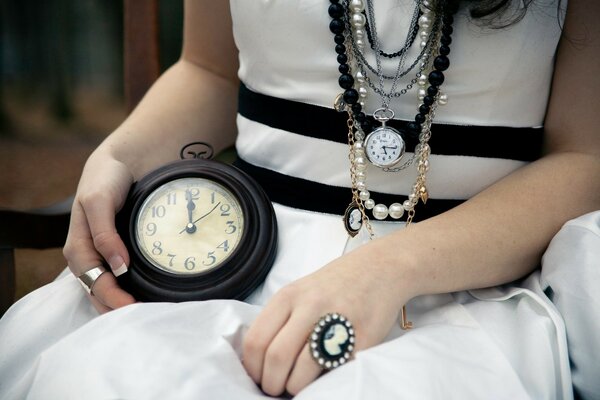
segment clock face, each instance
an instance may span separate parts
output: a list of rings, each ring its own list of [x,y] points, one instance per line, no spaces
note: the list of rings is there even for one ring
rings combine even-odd
[[[135,241],[143,256],[157,268],[176,275],[196,274],[217,268],[236,250],[244,230],[244,216],[239,202],[231,192],[221,185],[210,180],[197,177],[188,177],[173,180],[161,185],[146,198],[139,209],[135,222]]]
[[[365,140],[365,152],[369,160],[375,165],[381,167],[389,167],[397,164],[400,160],[404,153],[405,147],[404,141],[398,131],[389,127],[380,127],[369,134]]]

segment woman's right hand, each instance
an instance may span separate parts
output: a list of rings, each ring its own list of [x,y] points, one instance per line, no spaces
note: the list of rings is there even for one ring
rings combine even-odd
[[[80,179],[71,214],[69,230],[63,253],[73,274],[77,277],[100,264],[109,265],[113,273],[103,273],[93,285],[93,292],[89,297],[95,308],[102,313],[136,302],[133,296],[119,287],[115,278],[126,271],[129,264],[129,256],[125,246],[116,230],[115,223],[115,215],[123,205],[133,180],[133,175],[127,166],[113,157],[108,150],[100,146],[88,159]]]

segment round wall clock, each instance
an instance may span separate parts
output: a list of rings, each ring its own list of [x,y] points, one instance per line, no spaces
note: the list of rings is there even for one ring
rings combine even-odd
[[[131,260],[128,272],[117,278],[121,285],[141,301],[170,301],[174,302],[223,298],[244,299],[264,280],[274,261],[277,244],[277,222],[271,203],[262,189],[251,177],[231,165],[204,159],[187,159],[168,164],[148,174],[132,186],[125,205],[117,216],[117,228],[130,253]]]

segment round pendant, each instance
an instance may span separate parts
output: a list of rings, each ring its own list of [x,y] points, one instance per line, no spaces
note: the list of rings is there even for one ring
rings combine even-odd
[[[344,224],[348,234],[352,237],[356,236],[360,230],[362,226],[362,214],[356,202],[352,202],[347,208],[344,215]]]
[[[399,131],[389,126],[384,125],[376,129],[366,136],[364,143],[365,153],[369,161],[374,165],[381,168],[387,168],[396,165],[401,159],[405,151],[405,143]]]
[[[130,253],[131,260],[128,273],[118,277],[119,283],[140,301],[182,301],[227,298],[243,299],[263,281],[274,260],[277,241],[277,228],[275,215],[269,200],[255,181],[233,166],[211,160],[193,159],[179,161],[155,170],[133,185],[125,205],[117,216],[117,228]]]

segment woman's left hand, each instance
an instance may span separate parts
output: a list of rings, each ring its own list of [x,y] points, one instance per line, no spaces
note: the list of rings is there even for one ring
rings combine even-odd
[[[243,348],[243,363],[248,373],[266,394],[277,396],[285,391],[295,395],[322,374],[322,369],[312,357],[308,347],[307,339],[319,319],[327,313],[338,313],[348,318],[353,324],[356,337],[355,350],[359,351],[381,343],[397,320],[401,307],[411,298],[401,283],[395,282],[378,268],[373,269],[369,263],[363,262],[369,254],[359,249],[328,264],[316,272],[290,284],[277,292],[251,326],[244,339]]]

